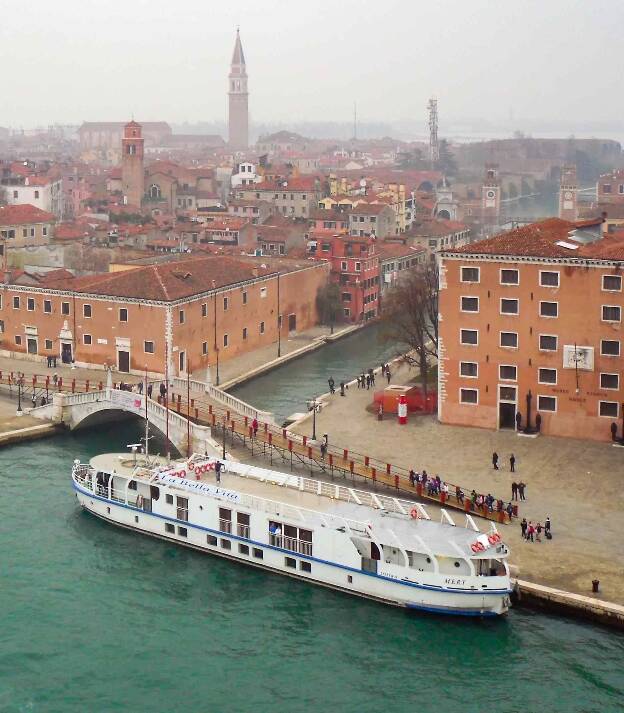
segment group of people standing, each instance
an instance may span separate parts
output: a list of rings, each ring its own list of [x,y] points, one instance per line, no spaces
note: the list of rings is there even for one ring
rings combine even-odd
[[[527,521],[524,517],[520,524],[523,539],[528,542],[541,542],[542,531],[547,539],[552,539],[551,522],[550,518],[547,517],[543,526],[540,522],[535,524],[531,521]]]

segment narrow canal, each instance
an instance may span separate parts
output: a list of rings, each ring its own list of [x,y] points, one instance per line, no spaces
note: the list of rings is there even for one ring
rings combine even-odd
[[[399,345],[389,343],[383,339],[384,328],[382,324],[375,324],[334,342],[237,387],[231,390],[232,394],[261,410],[272,411],[278,424],[294,413],[307,411],[305,402],[328,391],[328,379],[333,376],[337,387],[341,381],[348,382],[361,372],[373,367],[378,367],[384,361],[388,361],[403,351]]]

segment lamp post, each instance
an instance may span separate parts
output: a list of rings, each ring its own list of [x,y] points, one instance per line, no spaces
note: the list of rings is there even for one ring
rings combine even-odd
[[[18,398],[17,415],[20,416],[22,415],[21,396],[22,377],[18,376],[17,382],[18,388]]]
[[[226,420],[224,415],[222,427],[223,429],[222,453],[222,456],[225,461],[226,457]]]
[[[278,358],[281,357],[281,332],[282,322],[281,318],[280,309],[280,274],[278,270],[277,277],[277,321],[278,341],[278,345],[277,354]]]
[[[311,401],[307,402],[310,404],[313,411],[313,426],[312,439],[316,441],[316,414],[319,403],[315,396]]]

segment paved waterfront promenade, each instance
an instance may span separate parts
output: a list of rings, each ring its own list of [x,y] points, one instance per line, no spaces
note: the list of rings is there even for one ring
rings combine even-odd
[[[525,438],[508,431],[500,432],[440,425],[434,417],[410,416],[408,426],[398,426],[395,415],[386,415],[382,423],[366,406],[372,402],[373,392],[351,386],[343,399],[336,393],[317,416],[317,434],[329,434],[330,444],[348,444],[350,448],[405,467],[428,472],[483,492],[511,498],[511,481],[521,479],[528,485],[526,502],[520,504],[520,515],[536,522],[550,516],[553,523],[554,540],[531,544],[521,540],[519,523],[505,528],[505,538],[513,549],[511,562],[519,566],[519,578],[582,594],[590,594],[592,578],[601,581],[601,598],[624,604],[624,554],[621,547],[624,536],[624,522],[621,512],[624,471],[624,449],[601,443],[545,437]],[[407,382],[416,373],[404,366],[392,369],[394,385]],[[312,424],[310,416],[292,430],[310,436]],[[493,450],[500,455],[501,471],[492,470],[491,457]],[[513,451],[516,458],[516,474],[510,474],[508,458]],[[377,389],[387,384],[377,376]]]

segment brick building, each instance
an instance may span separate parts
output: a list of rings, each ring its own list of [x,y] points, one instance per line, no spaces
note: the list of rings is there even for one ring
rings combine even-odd
[[[620,421],[624,391],[622,387],[622,332],[624,237],[602,235],[600,220],[577,223],[551,218],[460,248],[443,251],[440,271],[439,418],[442,423],[477,426],[494,429],[515,427],[518,413],[522,428],[526,425],[530,399],[530,422],[533,427],[538,412],[543,434],[610,441],[612,423]]]
[[[0,353],[5,356],[44,360],[47,355],[57,355],[65,362],[75,361],[77,365],[98,368],[108,364],[123,372],[163,374],[168,359],[170,374],[183,374],[187,370],[203,377],[216,363],[277,341],[279,313],[283,339],[291,332],[309,328],[317,323],[315,297],[319,287],[327,282],[328,264],[300,261],[244,261],[229,257],[194,257],[135,269],[70,279],[44,279],[36,287],[3,283],[0,311]]]
[[[597,182],[596,191],[596,199],[598,203],[619,204],[624,204],[624,170],[620,169],[600,176]]]

